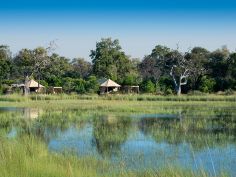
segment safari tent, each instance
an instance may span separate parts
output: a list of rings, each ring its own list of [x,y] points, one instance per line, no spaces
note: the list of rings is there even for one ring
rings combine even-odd
[[[41,93],[45,92],[45,87],[34,80],[32,79],[30,80],[26,83],[26,87],[30,88],[29,89],[29,92],[32,93],[33,92],[37,93]]]
[[[123,93],[128,93],[129,94],[130,93],[134,93],[138,94],[139,92],[139,86],[128,86],[126,85],[121,87],[123,88],[121,89]]]
[[[100,84],[100,94],[108,93],[113,92],[117,92],[121,86],[115,82],[110,79],[108,79],[106,80]]]
[[[47,91],[47,93],[52,94],[62,94],[63,92],[63,91],[62,87],[49,87]]]

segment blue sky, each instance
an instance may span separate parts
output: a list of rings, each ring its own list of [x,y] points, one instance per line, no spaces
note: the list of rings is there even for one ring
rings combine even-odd
[[[143,58],[143,56],[149,54],[156,44],[162,44],[175,49],[177,42],[183,51],[195,46],[202,46],[210,50],[214,50],[226,44],[231,51],[235,51],[236,47],[236,1],[230,0],[218,1],[220,0],[200,0],[196,1],[178,0],[167,1],[161,0],[122,0],[116,1],[102,0],[98,1],[92,0],[65,0],[48,0],[33,1],[25,0],[9,0],[0,2],[0,44],[6,44],[10,46],[14,54],[22,48],[33,48],[39,46],[46,46],[52,40],[56,40],[58,47],[56,52],[69,58],[79,57],[83,57],[89,61],[90,50],[95,48],[96,42],[103,37],[111,37],[114,39],[118,38],[126,54],[132,57]]]

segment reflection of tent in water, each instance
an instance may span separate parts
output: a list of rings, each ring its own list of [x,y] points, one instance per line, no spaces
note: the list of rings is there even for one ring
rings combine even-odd
[[[100,86],[100,94],[108,93],[110,92],[114,92],[118,91],[118,90],[121,86],[115,82],[110,79],[106,79],[108,80],[101,80],[100,83],[101,83]]]
[[[24,114],[25,118],[32,119],[38,118],[41,113],[43,112],[42,109],[34,108],[24,108],[23,112],[24,110]]]

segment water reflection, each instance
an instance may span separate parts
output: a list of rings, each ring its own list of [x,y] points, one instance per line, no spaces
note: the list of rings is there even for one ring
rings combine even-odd
[[[139,124],[140,130],[146,135],[150,136],[158,143],[162,142],[166,142],[170,144],[174,144],[189,143],[195,150],[199,150],[210,147],[223,146],[227,145],[229,143],[235,144],[236,140],[236,122],[234,116],[230,115],[222,117],[219,113],[213,118],[206,118],[200,117],[192,119],[188,117],[184,118],[163,118],[159,119],[155,118],[142,118]]]
[[[176,111],[176,114],[151,114],[121,117],[110,114],[109,115],[99,116],[83,119],[80,112],[75,110],[69,111],[48,111],[24,109],[9,111],[4,110],[0,114],[0,129],[6,129],[10,138],[26,135],[35,136],[44,141],[48,146],[49,150],[53,151],[64,152],[65,150],[74,152],[79,156],[93,156],[97,158],[105,158],[114,163],[124,163],[126,167],[138,170],[145,168],[152,168],[154,169],[163,167],[167,165],[178,165],[196,170],[202,167],[214,176],[212,163],[218,174],[222,169],[229,172],[231,176],[236,176],[236,172],[234,166],[236,162],[236,127],[235,110],[226,109],[222,111],[218,109],[211,111],[211,114],[205,113],[204,114],[187,109]],[[18,120],[13,118],[19,116]]]
[[[94,119],[93,124],[93,138],[94,136],[93,142],[96,146],[99,153],[104,156],[110,156],[113,154],[117,154],[120,152],[120,148],[122,144],[126,141],[129,134],[129,130],[131,123],[131,119],[126,117],[116,117],[112,115],[106,115],[108,116],[103,116],[98,119]]]

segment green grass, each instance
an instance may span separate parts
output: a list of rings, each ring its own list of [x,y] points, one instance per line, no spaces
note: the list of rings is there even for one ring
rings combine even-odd
[[[102,115],[113,115],[120,116],[140,114],[152,114],[161,113],[165,114],[190,115],[197,117],[195,118],[216,116],[221,117],[222,111],[227,115],[227,109],[232,109],[230,117],[235,117],[236,95],[227,96],[219,95],[189,96],[185,95],[180,97],[174,96],[138,95],[111,95],[107,96],[87,95],[38,95],[36,100],[36,95],[25,97],[17,95],[10,95],[8,96],[0,96],[0,107],[26,107],[37,108],[45,111],[41,114],[38,120],[42,123],[53,126],[60,123],[67,127],[66,123],[80,121],[91,117],[92,116],[98,117]],[[65,152],[64,154],[53,153],[48,151],[46,144],[37,137],[33,136],[22,136],[15,139],[9,139],[5,138],[4,130],[12,124],[18,124],[25,126],[26,123],[24,119],[15,113],[10,113],[6,114],[0,114],[0,177],[47,177],[56,176],[60,177],[69,176],[82,177],[118,176],[125,177],[132,176],[130,177],[142,176],[151,177],[174,176],[178,177],[183,176],[208,176],[204,170],[199,170],[197,174],[190,170],[182,167],[168,166],[154,171],[148,169],[142,172],[132,171],[127,171],[125,167],[121,164],[115,167],[107,161],[101,160],[91,157],[78,157]],[[96,129],[103,132],[95,132],[95,136],[99,136],[104,135],[104,137],[96,137],[108,141],[112,138],[122,142],[124,138],[116,134],[115,130],[108,130],[113,131],[114,137],[110,136],[106,136],[108,129]],[[152,124],[149,133],[158,140],[162,139],[169,135],[162,132],[156,132],[156,129],[160,129],[159,124]],[[176,135],[185,133],[181,131],[188,131],[189,127],[193,126],[190,121],[186,120],[181,127],[170,127],[172,131],[176,131]],[[198,120],[194,126],[200,129],[207,125],[206,122]],[[106,122],[98,122],[103,127]],[[228,176],[225,172],[219,176]],[[120,125],[114,128],[118,131]],[[125,125],[129,126],[129,122],[125,122]],[[235,124],[225,125],[228,126],[235,126]],[[122,132],[124,137],[126,136],[125,132]],[[201,136],[195,138],[204,139]],[[190,134],[187,134],[191,140]]]
[[[76,95],[78,94],[70,95],[65,94],[57,95],[36,95],[32,94],[32,95],[25,96],[14,94],[10,95],[1,95],[0,97],[0,101],[18,102],[22,102],[32,100],[117,100],[138,101],[229,101],[233,102],[236,101],[236,94],[230,95],[204,94],[206,95],[184,95],[180,96],[172,95],[165,96],[148,94],[136,94],[132,95],[124,94],[106,95],[100,96],[95,94],[87,95]]]
[[[0,141],[0,176],[3,177],[107,177],[113,176],[128,177],[140,177],[160,177],[167,176],[165,177],[174,176],[178,177],[183,176],[207,176],[207,173],[203,171],[199,171],[197,174],[187,169],[182,168],[178,167],[168,166],[166,168],[160,169],[156,171],[151,170],[147,170],[143,172],[127,171],[122,168],[122,164],[119,166],[113,166],[107,162],[103,160],[97,160],[91,157],[77,158],[75,156],[64,154],[49,153],[45,144],[34,137],[29,137],[25,136],[10,142],[9,140],[1,138]],[[111,169],[120,169],[115,171]]]

